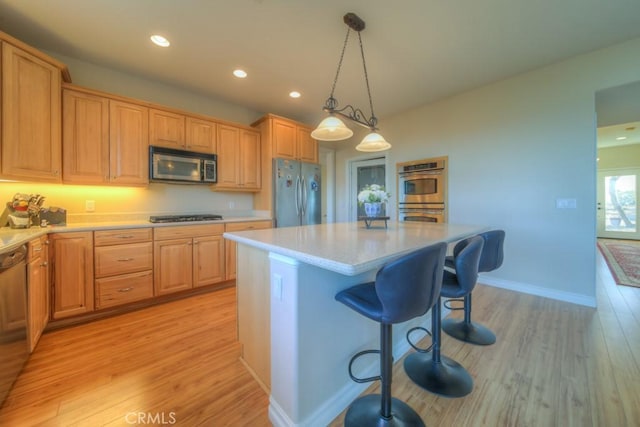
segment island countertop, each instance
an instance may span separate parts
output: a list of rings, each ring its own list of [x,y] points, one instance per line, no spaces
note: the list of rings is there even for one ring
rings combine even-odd
[[[270,252],[290,257],[302,262],[345,275],[352,276],[380,267],[392,259],[422,247],[439,242],[453,242],[486,230],[485,226],[440,223],[406,222],[389,221],[387,229],[383,226],[368,228],[361,222],[336,223],[223,233],[225,238]]]

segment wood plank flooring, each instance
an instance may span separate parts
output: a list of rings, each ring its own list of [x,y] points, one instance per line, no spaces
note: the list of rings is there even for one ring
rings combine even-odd
[[[268,426],[268,397],[238,361],[239,347],[236,341],[235,289],[230,288],[83,325],[46,333],[0,411],[0,426],[92,426],[170,425],[185,426]],[[615,285],[599,252],[596,260],[598,310],[479,285],[474,292],[473,318],[489,327],[497,334],[498,343],[487,347],[464,344],[443,334],[442,352],[465,366],[475,380],[473,393],[463,398],[453,399],[437,397],[415,386],[404,374],[401,359],[394,367],[393,395],[405,401],[419,412],[428,426],[640,426],[640,289]],[[330,426],[342,426],[343,413]],[[379,392],[376,383],[366,392]]]

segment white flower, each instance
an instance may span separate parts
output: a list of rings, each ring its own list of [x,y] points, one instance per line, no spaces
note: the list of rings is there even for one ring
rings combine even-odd
[[[364,187],[359,193],[357,197],[359,204],[368,203],[373,203],[377,202],[386,203],[391,195],[385,191],[384,187],[377,184],[372,184]]]

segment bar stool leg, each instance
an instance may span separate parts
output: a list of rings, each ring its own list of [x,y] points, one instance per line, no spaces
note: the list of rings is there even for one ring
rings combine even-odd
[[[494,333],[483,325],[471,321],[471,309],[472,305],[471,292],[464,297],[464,321],[456,319],[448,318],[442,322],[442,329],[449,335],[459,340],[469,343],[479,345],[490,345],[496,343],[496,337]]]
[[[414,353],[405,358],[404,367],[406,372],[413,382],[430,392],[447,397],[462,397],[470,393],[473,387],[473,380],[465,368],[455,361],[440,354],[441,340],[441,314],[440,297],[432,309],[432,319],[433,347],[430,353]]]
[[[380,361],[381,383],[381,395],[371,394],[363,396],[352,403],[346,414],[344,423],[345,427],[358,426],[393,427],[425,427],[424,423],[418,414],[408,405],[402,401],[392,397],[391,392],[393,361],[392,348],[392,324],[380,324],[380,338],[381,346]]]

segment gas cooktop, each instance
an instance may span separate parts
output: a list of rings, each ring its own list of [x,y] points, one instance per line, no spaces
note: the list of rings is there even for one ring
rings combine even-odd
[[[154,216],[150,216],[149,221],[152,223],[164,223],[181,222],[202,221],[206,221],[221,220],[224,218],[220,215],[212,214],[186,214],[182,215],[172,215]]]

